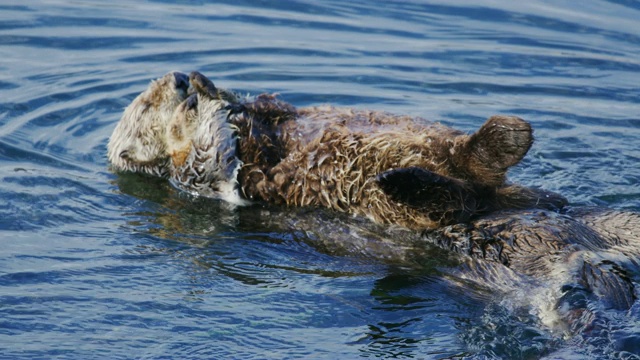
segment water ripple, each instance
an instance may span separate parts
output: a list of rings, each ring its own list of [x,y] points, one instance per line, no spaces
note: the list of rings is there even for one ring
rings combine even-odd
[[[37,1],[22,5],[0,5],[0,184],[0,289],[0,351],[6,358],[316,358],[395,357],[399,358],[540,357],[548,353],[594,355],[618,345],[614,357],[637,352],[637,308],[620,317],[609,339],[597,338],[578,350],[540,325],[527,308],[506,308],[494,291],[443,275],[439,270],[452,265],[444,254],[425,248],[422,260],[399,264],[381,255],[373,238],[340,244],[349,235],[349,228],[298,228],[283,230],[277,210],[254,207],[236,209],[176,192],[166,181],[135,175],[111,174],[105,156],[107,140],[123,109],[152,80],[171,70],[200,70],[213,78],[216,85],[253,93],[270,91],[299,106],[328,103],[414,115],[473,131],[494,113],[515,114],[532,122],[537,140],[524,162],[510,171],[512,181],[561,192],[574,203],[640,211],[640,120],[638,116],[639,29],[640,4],[626,0],[567,2],[532,1],[528,2],[417,1],[388,2],[321,0],[256,3],[252,0],[112,2]],[[315,215],[328,226],[342,223]]]

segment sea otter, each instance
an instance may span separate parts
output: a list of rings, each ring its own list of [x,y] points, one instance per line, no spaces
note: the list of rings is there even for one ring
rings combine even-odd
[[[190,95],[185,93],[185,74],[173,72],[152,83],[125,111],[109,142],[109,158],[115,169],[134,171],[169,177],[174,184],[193,193],[239,203],[258,201],[291,206],[318,206],[365,216],[378,223],[399,225],[413,229],[426,229],[468,220],[473,216],[507,208],[560,208],[566,201],[559,195],[506,183],[505,172],[522,159],[533,143],[532,128],[524,120],[511,116],[493,116],[474,134],[469,135],[441,124],[382,112],[346,109],[324,106],[298,109],[270,94],[263,94],[254,98],[242,97],[230,91],[218,88],[205,76],[197,72],[190,74]]]
[[[532,144],[532,128],[520,118],[504,116],[491,117],[476,133],[468,135],[439,124],[386,113],[333,108],[328,106],[298,109],[268,93],[251,99],[217,87],[201,74],[171,73],[151,84],[126,110],[109,143],[109,159],[116,170],[140,172],[169,178],[177,186],[199,195],[222,198],[230,202],[260,201],[308,210],[302,217],[289,214],[266,216],[274,226],[317,232],[320,247],[345,247],[347,253],[365,252],[398,264],[410,263],[424,253],[427,242],[468,259],[455,269],[456,277],[487,284],[504,293],[529,287],[524,296],[534,298],[538,292],[551,292],[550,303],[541,304],[552,308],[571,334],[593,334],[604,311],[628,311],[638,303],[637,277],[640,272],[640,215],[602,210],[556,212],[566,204],[562,196],[506,183],[506,170],[521,160]],[[310,206],[323,207],[374,219],[373,230],[320,217]],[[405,228],[400,236],[397,227],[377,226],[381,224],[399,224]]]

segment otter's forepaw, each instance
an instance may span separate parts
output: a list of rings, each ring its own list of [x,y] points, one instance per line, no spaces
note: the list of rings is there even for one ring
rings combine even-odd
[[[195,71],[190,73],[189,77],[189,81],[194,91],[200,95],[207,96],[212,99],[217,99],[219,98],[217,89],[211,80],[199,72]]]
[[[184,92],[184,94],[187,94],[189,87],[189,77],[185,74],[177,71],[172,73],[174,77],[175,87],[180,90]]]

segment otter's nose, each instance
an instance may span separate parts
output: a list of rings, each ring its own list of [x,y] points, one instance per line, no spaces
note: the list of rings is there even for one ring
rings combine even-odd
[[[186,74],[178,72],[174,72],[175,85],[177,89],[181,89],[185,91],[185,93],[186,93],[189,87],[189,78]]]

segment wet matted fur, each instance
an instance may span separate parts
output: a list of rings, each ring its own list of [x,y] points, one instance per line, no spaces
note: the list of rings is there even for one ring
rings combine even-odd
[[[164,89],[156,82],[131,104],[121,122],[133,123],[131,114],[138,114],[137,124],[145,126],[136,133],[142,133],[153,123],[165,128],[165,132],[158,131],[143,141],[131,136],[129,142],[132,148],[154,146],[158,164],[168,158],[168,177],[179,187],[204,196],[217,197],[233,202],[260,201],[291,206],[319,206],[364,216],[382,224],[395,224],[414,229],[425,229],[468,220],[474,216],[501,209],[534,207],[555,208],[564,206],[564,199],[558,195],[506,183],[505,172],[522,159],[534,141],[529,123],[515,116],[493,116],[476,132],[469,135],[441,124],[383,112],[347,109],[325,106],[298,109],[268,93],[252,98],[238,96],[233,92],[218,88],[202,74],[195,72],[190,75],[191,95],[184,100],[178,91],[172,100],[152,93],[171,94],[172,89]],[[138,111],[147,98],[160,99],[155,107],[162,115],[154,115],[149,111]],[[111,159],[115,152],[110,151],[110,159],[116,169],[138,171],[136,165],[121,166],[122,159]],[[110,143],[124,143],[119,124]],[[171,81],[166,81],[164,87],[176,87]],[[132,161],[127,150],[125,163]],[[170,120],[165,119],[173,105]],[[158,144],[148,145],[154,138]],[[145,157],[145,165],[151,161]]]

